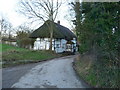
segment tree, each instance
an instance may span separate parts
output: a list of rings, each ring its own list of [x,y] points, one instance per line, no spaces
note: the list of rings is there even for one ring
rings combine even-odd
[[[119,29],[120,23],[119,25],[120,19],[120,2],[92,2],[86,3],[88,2],[82,2],[82,18],[84,15],[84,21],[83,19],[82,23],[78,22],[75,22],[78,24],[73,24],[77,27],[77,25],[82,25],[82,30],[81,28],[75,28],[79,30],[76,30],[78,33],[80,29],[81,34],[79,34],[80,46],[80,50],[79,52],[84,56],[82,57],[92,56],[90,57],[95,56],[92,61],[93,61],[91,67],[88,71],[90,72],[85,76],[94,76],[89,80],[95,82],[94,85],[96,82],[96,86],[101,87],[119,87],[119,81],[120,83],[119,74],[120,74],[119,72],[120,54],[120,27]],[[79,12],[80,14],[79,7],[80,6],[77,6],[77,10],[74,10],[76,16]],[[97,81],[92,79],[96,77]],[[77,21],[77,18],[75,18],[75,21]],[[79,18],[78,20],[80,20],[80,15]],[[81,61],[83,61],[82,59]],[[102,79],[103,77],[103,81]]]
[[[116,49],[117,44],[119,36],[118,34],[119,34],[119,16],[119,3],[115,2],[117,3],[81,3],[81,6],[76,3],[75,1],[74,5],[75,17],[74,24],[76,27],[76,32],[79,33],[79,39],[81,44],[81,48],[82,50],[82,45],[87,51],[94,48],[95,46],[98,50],[98,47],[102,49],[104,48],[104,50],[108,50],[109,53],[109,50]],[[76,15],[77,16],[79,17],[77,19]],[[80,15],[81,13],[82,11],[82,15]],[[80,9],[81,7],[81,11]],[[84,21],[83,19],[84,17]],[[111,54],[110,56],[112,56]],[[116,7],[118,8],[115,8]]]
[[[11,38],[12,26],[12,24],[6,19],[2,17],[2,19],[0,21],[1,29],[1,33],[2,37],[6,37]]]
[[[27,16],[28,16],[29,19],[32,19],[32,22],[36,21],[40,20],[38,21],[42,20],[44,22],[49,19],[50,21],[51,19],[51,23],[46,25],[48,26],[48,27],[50,31],[50,46],[49,50],[52,50],[52,46],[53,32],[53,24],[55,23],[53,23],[56,18],[57,14],[58,14],[58,10],[62,3],[63,2],[58,2],[58,0],[56,0],[56,4],[54,0],[26,0],[28,1],[24,0],[21,0],[21,5],[20,12]]]
[[[27,26],[25,25],[27,24],[23,24],[19,26],[18,26],[16,30],[17,37],[16,35],[16,37],[18,46],[24,48],[28,48],[29,49],[31,45],[33,48],[34,42],[36,40],[29,38],[30,33],[31,35],[32,30]]]
[[[79,35],[81,31],[80,28],[81,30],[82,17],[82,11],[81,4],[78,0],[78,2],[72,2],[71,4],[73,9],[75,13],[75,20],[72,20],[75,26],[76,30],[76,34],[79,38]]]
[[[31,39],[29,37],[29,33],[22,31],[18,31],[17,34],[17,38],[16,36],[17,40],[17,43],[19,47],[25,48],[29,48],[29,45],[31,45]]]
[[[95,2],[89,3],[82,2],[80,6],[80,4],[81,3],[77,2],[72,3],[74,9],[73,9],[75,13],[75,20],[73,21],[75,26],[76,26],[76,33],[80,42],[80,53],[91,52],[99,59],[107,56],[108,60],[114,60],[118,63],[119,62],[118,57],[119,59],[119,52],[118,47],[119,49],[120,31],[119,25],[120,19],[119,12],[120,7],[119,2],[109,3],[93,3]],[[82,12],[82,16],[81,14]],[[84,17],[84,21],[83,19]]]

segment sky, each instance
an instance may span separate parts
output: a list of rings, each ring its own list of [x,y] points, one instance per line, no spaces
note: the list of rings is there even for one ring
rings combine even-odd
[[[19,0],[0,0],[0,17],[8,18],[7,19],[8,21],[13,24],[14,28],[15,27],[23,23],[24,21],[25,23],[25,18],[21,15],[16,12],[16,8]]]
[[[26,17],[21,14],[17,12],[16,12],[18,7],[19,1],[20,0],[0,0],[0,18],[3,17],[7,18],[7,21],[8,19],[11,24],[12,22],[13,27],[16,27],[22,24],[27,21],[27,17]],[[60,20],[60,24],[65,26],[71,29],[71,26],[69,21],[65,19],[65,16],[68,15],[68,10],[69,8],[67,4],[68,3],[64,4],[63,4],[60,9],[59,11],[58,18],[56,20],[57,23],[57,20]]]
[[[0,0],[0,20],[2,16],[3,17],[4,17],[8,19],[11,24],[12,22],[13,27],[16,27],[22,24],[24,24],[24,22],[28,21],[26,17],[21,14],[17,12],[16,13],[19,3],[20,0]],[[68,13],[69,9],[69,6],[67,4],[69,3],[66,3],[62,5],[59,11],[58,18],[56,20],[57,23],[57,20],[60,20],[61,25],[63,25],[69,28],[70,29],[72,29],[71,24],[73,22],[68,21],[69,17],[68,19],[64,17],[67,15],[69,15],[69,11]],[[62,1],[66,1],[69,2],[74,0],[64,0]],[[101,1],[99,0],[88,0],[91,1]],[[108,0],[101,0],[104,1],[110,1]],[[118,0],[111,0],[114,1],[120,1]],[[84,1],[89,1],[87,0],[81,0]],[[78,1],[80,0],[76,0],[74,1]]]

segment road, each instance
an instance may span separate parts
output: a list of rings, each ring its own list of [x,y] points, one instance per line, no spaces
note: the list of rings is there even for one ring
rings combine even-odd
[[[2,82],[3,84],[3,88],[86,88],[87,86],[84,82],[79,79],[78,78],[72,66],[72,62],[73,62],[75,56],[66,56],[68,57],[64,57],[53,59],[51,60],[38,63],[24,65],[16,66],[18,67],[4,68],[3,71],[3,78]]]

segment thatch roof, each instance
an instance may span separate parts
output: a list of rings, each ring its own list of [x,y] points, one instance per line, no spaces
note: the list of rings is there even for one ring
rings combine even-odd
[[[5,41],[14,42],[18,41],[16,39],[12,38],[4,38],[3,36],[2,41]]]
[[[58,39],[60,39],[73,40],[71,39],[76,38],[75,34],[73,33],[67,28],[57,23],[54,23],[53,36],[53,38]],[[43,25],[34,31],[33,32],[30,36],[30,38],[39,38],[37,37],[42,38],[49,38],[50,36],[50,31],[48,27],[49,24],[50,26],[51,21],[47,20]]]

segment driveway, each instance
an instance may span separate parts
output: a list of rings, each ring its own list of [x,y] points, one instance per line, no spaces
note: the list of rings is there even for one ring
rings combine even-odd
[[[70,56],[58,58],[47,61],[42,62],[38,63],[23,65],[15,67],[9,68],[7,68],[3,69],[3,78],[2,82],[3,84],[3,88],[85,88],[88,86],[84,84],[84,82],[77,78],[75,71],[73,70],[72,63],[74,59],[75,55],[72,56]]]

